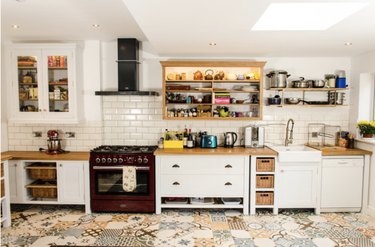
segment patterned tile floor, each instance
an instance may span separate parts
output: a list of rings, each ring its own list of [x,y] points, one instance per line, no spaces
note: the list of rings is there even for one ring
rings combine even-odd
[[[264,211],[255,216],[243,216],[239,211],[229,210],[222,211],[206,210],[174,210],[164,211],[161,215],[147,214],[112,214],[98,213],[86,215],[81,207],[32,206],[12,207],[12,227],[2,230],[2,246],[35,246],[39,247],[59,245],[86,246],[142,246],[181,247],[194,246],[198,247],[225,246],[266,246],[307,247],[352,246],[375,247],[375,219],[362,214],[336,213],[328,213],[318,216],[309,211],[286,211],[276,216]]]

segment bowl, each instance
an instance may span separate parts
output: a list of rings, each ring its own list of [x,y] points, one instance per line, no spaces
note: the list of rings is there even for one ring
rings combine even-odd
[[[297,104],[302,100],[299,98],[285,98],[285,103],[288,104]]]

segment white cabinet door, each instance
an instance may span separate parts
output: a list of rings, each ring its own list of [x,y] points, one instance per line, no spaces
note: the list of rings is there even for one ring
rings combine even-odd
[[[84,183],[84,162],[80,161],[57,161],[57,176],[58,198],[58,202],[62,204],[66,203],[67,204],[82,204],[85,202]]]
[[[19,161],[14,161],[10,160],[9,163],[9,182],[10,198],[10,202],[13,203],[23,203],[25,199],[24,197],[25,193],[25,188],[24,190],[25,182],[24,173],[22,165],[23,165],[23,162]]]
[[[279,174],[278,195],[279,208],[301,208],[316,207],[317,203],[317,187],[318,171],[318,167],[314,166],[299,166],[280,166]]]

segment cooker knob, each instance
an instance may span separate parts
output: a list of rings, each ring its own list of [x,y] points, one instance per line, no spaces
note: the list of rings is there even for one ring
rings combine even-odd
[[[119,158],[119,163],[123,163],[123,158]]]
[[[147,159],[149,158],[145,157],[143,159],[143,163],[147,164],[149,160]]]
[[[138,163],[142,163],[143,161],[141,157],[138,157],[137,161]]]
[[[102,163],[106,163],[106,158],[102,158]]]
[[[100,163],[101,159],[100,158],[96,158],[95,161],[96,163]]]
[[[112,159],[111,158],[107,158],[107,162],[110,163],[112,162]]]
[[[117,158],[113,158],[113,163],[117,163],[118,159],[117,161]]]

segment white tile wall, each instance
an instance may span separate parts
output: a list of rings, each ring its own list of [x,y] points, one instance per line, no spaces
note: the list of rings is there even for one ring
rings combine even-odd
[[[181,130],[187,127],[194,131],[204,130],[219,137],[219,143],[223,143],[223,132],[232,131],[239,134],[241,140],[236,144],[243,144],[243,127],[254,123],[266,125],[266,140],[268,144],[282,144],[285,138],[285,125],[277,125],[286,123],[290,117],[295,121],[294,132],[294,144],[302,144],[307,143],[308,123],[322,123],[341,126],[343,131],[348,129],[349,115],[349,107],[310,107],[294,106],[281,108],[265,106],[263,112],[263,121],[227,121],[213,120],[209,121],[191,120],[162,120],[162,98],[153,96],[104,96],[103,101],[103,121],[76,125],[59,125],[9,124],[8,129],[9,150],[28,150],[37,151],[41,147],[46,147],[46,134],[49,129],[58,129],[62,133],[69,131],[75,132],[77,137],[69,139],[62,135],[64,149],[72,151],[87,151],[102,144],[113,145],[155,145],[165,129],[174,130]],[[32,131],[42,131],[43,135],[41,138],[33,137]]]
[[[62,148],[71,151],[87,151],[97,146],[102,144],[103,129],[101,121],[76,125],[70,125],[58,124],[54,125],[48,124],[30,124],[8,123],[8,150],[24,151],[22,150],[31,151],[37,151],[41,148],[47,148],[47,131],[53,129],[59,130],[60,135],[60,139],[62,139]],[[66,138],[65,132],[75,132],[75,138]],[[33,137],[33,131],[38,131],[42,132],[42,137]]]

